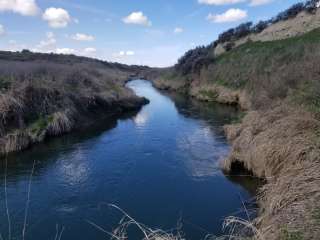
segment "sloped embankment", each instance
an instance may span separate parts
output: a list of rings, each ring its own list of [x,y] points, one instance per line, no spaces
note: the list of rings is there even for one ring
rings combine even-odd
[[[109,63],[81,57],[49,54],[37,54],[26,51],[20,53],[0,52],[0,144],[0,154],[22,150],[35,143],[43,141],[46,137],[60,135],[89,124],[99,117],[106,117],[127,111],[139,109],[148,100],[135,96],[132,91],[124,87],[125,83],[140,67],[129,67],[125,65]]]
[[[320,204],[320,138],[320,122],[313,115],[308,112],[284,105],[280,105],[266,111],[250,111],[240,124],[226,126],[225,129],[228,139],[233,144],[231,153],[224,163],[225,171],[233,171],[240,167],[249,170],[257,176],[266,179],[267,183],[263,188],[259,199],[260,211],[259,217],[256,221],[263,236],[267,239],[316,239],[320,234],[319,214]]]
[[[282,40],[266,42],[248,42],[221,55],[213,58],[208,54],[205,60],[201,59],[200,67],[194,64],[196,70],[183,74],[175,67],[164,71],[159,78],[155,80],[155,85],[161,88],[184,91],[201,100],[214,101],[231,104],[237,104],[247,111],[245,116],[240,123],[225,127],[226,133],[232,145],[230,156],[224,162],[225,171],[232,171],[240,167],[251,171],[254,175],[266,179],[267,183],[263,188],[259,197],[260,213],[255,222],[265,239],[317,239],[320,235],[320,161],[320,80],[320,28],[302,35]]]

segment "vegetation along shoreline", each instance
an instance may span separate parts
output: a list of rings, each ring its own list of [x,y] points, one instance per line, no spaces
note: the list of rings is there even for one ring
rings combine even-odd
[[[222,33],[217,41],[207,46],[195,48],[186,53],[175,66],[164,69],[147,69],[144,75],[153,80],[153,85],[160,89],[183,92],[202,101],[213,101],[225,104],[238,105],[245,113],[241,121],[224,127],[228,139],[232,146],[230,154],[222,163],[224,170],[228,173],[241,169],[249,171],[254,175],[267,181],[261,189],[258,197],[259,213],[253,224],[258,230],[255,235],[255,239],[317,239],[320,235],[319,217],[320,155],[320,84],[319,80],[320,42],[320,12],[318,8],[318,1],[307,1],[309,2],[296,4],[269,21],[260,22],[256,25],[246,23]]]

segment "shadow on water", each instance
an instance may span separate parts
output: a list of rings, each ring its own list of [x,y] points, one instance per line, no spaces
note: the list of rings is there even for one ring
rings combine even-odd
[[[14,237],[20,238],[30,172],[34,161],[37,163],[32,181],[31,199],[28,223],[27,239],[40,240],[54,238],[57,224],[66,227],[62,239],[106,239],[106,235],[98,231],[87,223],[87,219],[94,222],[110,231],[115,227],[121,218],[121,214],[107,207],[108,202],[117,204],[137,220],[153,228],[172,229],[181,218],[186,239],[200,239],[209,233],[220,235],[223,219],[231,214],[244,217],[242,200],[250,202],[254,193],[250,179],[227,177],[219,169],[219,161],[229,153],[229,146],[225,138],[222,126],[238,116],[237,108],[215,104],[198,102],[179,94],[160,93],[145,81],[135,81],[128,84],[137,94],[148,98],[151,102],[138,112],[110,119],[97,121],[95,125],[59,138],[54,138],[21,153],[8,156],[8,179],[7,190]],[[0,181],[0,233],[7,235],[7,225],[3,181]],[[0,179],[4,178],[4,160],[0,164],[1,172]],[[130,240],[139,239],[140,235],[130,236]]]
[[[16,153],[12,153],[5,157],[1,157],[0,165],[0,169],[5,169],[5,158],[7,159],[8,174],[8,178],[19,175],[18,170],[19,172],[20,167],[23,168],[32,169],[33,163],[38,159],[46,159],[42,163],[48,164],[52,163],[49,159],[55,159],[61,153],[65,154],[69,151],[73,151],[72,145],[73,146],[82,142],[97,138],[105,132],[117,127],[119,121],[129,120],[135,117],[139,111],[131,111],[124,113],[111,115],[98,118],[93,122],[89,125],[80,128],[62,136],[57,137],[53,137],[42,142],[32,146],[24,151]],[[40,167],[40,165],[36,164],[34,173],[37,174],[37,167]],[[43,169],[47,166],[42,166]],[[22,174],[25,172],[23,170]],[[2,183],[0,181],[0,186]],[[19,168],[16,166],[20,166]]]
[[[172,92],[172,93],[163,92],[166,96],[170,97],[175,104],[178,112],[183,115],[187,118],[191,118],[206,121],[211,127],[215,127],[216,134],[217,132],[224,136],[223,125],[230,123],[234,120],[237,119],[241,111],[235,106],[228,105],[211,102],[202,102],[195,99],[191,97],[185,96],[184,94]]]

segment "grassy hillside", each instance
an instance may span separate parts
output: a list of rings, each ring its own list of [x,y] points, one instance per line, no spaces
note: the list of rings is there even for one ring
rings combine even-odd
[[[176,66],[162,71],[154,81],[155,86],[165,89],[170,89],[185,92],[201,100],[218,102],[230,104],[237,104],[245,111],[245,115],[241,122],[225,127],[225,131],[232,146],[231,153],[223,163],[225,171],[235,173],[240,168],[248,170],[255,176],[265,179],[266,183],[262,189],[259,198],[260,213],[254,223],[260,232],[255,239],[300,239],[317,239],[320,235],[319,213],[320,205],[320,149],[320,27],[298,36],[280,40],[258,42],[249,41],[239,46],[233,46],[225,52],[217,56],[214,54],[215,44],[191,50],[182,57]]]
[[[261,107],[268,106],[274,101],[286,99],[302,104],[315,111],[319,111],[320,82],[318,81],[320,72],[320,66],[318,63],[320,59],[320,29],[317,29],[303,35],[287,39],[267,42],[249,42],[219,56],[214,58],[208,55],[206,63],[202,65],[198,71],[193,71],[184,75],[176,69],[172,69],[163,74],[161,78],[157,80],[159,85],[168,85],[168,87],[176,85],[180,83],[179,88],[182,89],[190,86],[189,91],[196,90],[195,96],[200,98],[206,95],[210,97],[210,100],[214,100],[219,93],[214,89],[207,88],[210,86],[219,86],[234,90],[245,91],[249,94],[250,99],[253,109],[257,109]]]
[[[23,149],[34,143],[44,140],[48,136],[59,135],[90,122],[93,116],[109,115],[132,109],[136,109],[145,103],[144,99],[137,98],[131,91],[124,87],[125,82],[133,75],[140,71],[144,67],[130,66],[105,62],[87,58],[69,55],[41,54],[24,51],[22,52],[0,52],[0,134],[0,153],[5,153]]]

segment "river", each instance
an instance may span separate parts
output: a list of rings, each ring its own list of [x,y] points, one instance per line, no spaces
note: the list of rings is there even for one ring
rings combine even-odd
[[[29,183],[31,183],[30,200],[27,219],[26,238],[34,240],[55,239],[56,229],[63,230],[62,239],[95,240],[110,239],[107,235],[88,223],[90,221],[110,231],[117,226],[122,214],[107,204],[116,204],[137,220],[152,228],[160,228],[166,230],[181,226],[186,238],[192,240],[200,239],[209,233],[218,235],[222,234],[223,219],[229,215],[246,216],[243,210],[243,204],[251,201],[254,194],[254,183],[246,178],[234,178],[226,177],[219,168],[219,163],[228,153],[230,149],[223,132],[222,126],[238,116],[238,111],[233,107],[210,103],[200,103],[182,96],[174,94],[169,95],[158,91],[147,81],[138,80],[127,83],[138,95],[148,98],[151,102],[136,114],[129,114],[117,120],[100,121],[90,128],[61,137],[49,140],[26,151],[8,156],[7,173],[5,173],[5,160],[1,161],[0,188],[0,233],[8,240],[8,217],[6,211],[7,200],[11,226],[12,239],[21,239]],[[129,240],[140,237],[133,230]],[[30,182],[30,173],[35,162],[35,168]]]

